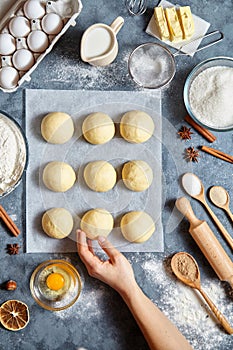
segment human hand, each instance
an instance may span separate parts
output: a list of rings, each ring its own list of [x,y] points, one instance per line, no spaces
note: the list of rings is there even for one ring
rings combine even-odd
[[[137,285],[132,267],[128,260],[104,237],[100,236],[98,238],[98,242],[101,247],[106,253],[110,259],[103,261],[98,257],[95,254],[90,240],[87,241],[85,232],[77,229],[77,246],[79,255],[81,259],[85,265],[88,271],[89,275],[98,279],[107,284],[113,288],[120,294],[124,297],[124,296],[132,291]]]

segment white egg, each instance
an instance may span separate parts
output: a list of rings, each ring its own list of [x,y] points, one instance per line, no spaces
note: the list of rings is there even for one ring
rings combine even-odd
[[[3,55],[8,55],[12,54],[15,50],[16,48],[15,41],[14,37],[7,33],[3,33],[1,34],[0,35],[0,54]]]
[[[46,50],[46,49],[49,45],[49,42],[48,37],[44,32],[39,30],[35,30],[30,33],[27,39],[27,43],[30,50],[37,53],[40,53]]]
[[[12,61],[15,68],[22,71],[26,71],[30,69],[33,66],[34,62],[34,57],[30,50],[24,49],[20,49],[15,52],[12,58]]]
[[[25,37],[29,34],[31,29],[30,26],[30,22],[25,17],[21,16],[17,16],[13,18],[12,18],[10,22],[9,23],[9,29],[11,34],[15,37]]]
[[[44,15],[46,11],[45,12],[45,8],[42,3],[38,0],[28,0],[24,5],[24,13],[27,18],[32,19],[42,18]]]
[[[42,27],[43,31],[50,35],[54,35],[58,34],[61,30],[63,26],[63,22],[60,16],[54,13],[50,13],[46,15],[45,15],[42,20]]]
[[[12,88],[16,87],[17,83],[18,83],[19,77],[18,71],[15,68],[8,66],[4,67],[0,70],[0,86],[5,89],[12,89]]]

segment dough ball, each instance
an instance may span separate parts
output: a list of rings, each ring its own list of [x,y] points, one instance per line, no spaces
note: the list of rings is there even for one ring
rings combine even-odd
[[[49,236],[53,238],[60,239],[62,239],[68,236],[71,232],[73,228],[73,220],[72,216],[69,211],[63,208],[52,208],[44,213],[42,219],[42,227],[45,233]]]
[[[148,189],[151,184],[153,180],[153,172],[151,168],[145,161],[139,160],[134,160],[124,164],[122,171],[122,178],[124,183],[126,187],[133,191],[135,191],[139,192]]]
[[[54,144],[63,144],[68,141],[70,140],[73,135],[74,131],[74,126],[72,118],[67,114],[62,112],[54,112],[47,114],[43,119],[41,125],[41,133],[44,139],[48,142]]]
[[[146,113],[142,111],[136,110],[126,112],[123,116],[120,123],[120,133],[123,138],[127,141],[133,143],[142,143],[148,140],[152,135],[154,131],[154,123],[151,117]]]
[[[112,189],[114,186],[116,182],[116,172],[112,165],[109,163],[105,161],[93,161],[95,162],[91,162],[85,167],[84,172],[84,178],[87,185],[90,188],[94,191],[99,192],[106,192]]]
[[[152,235],[155,230],[155,226],[153,220],[150,215],[142,211],[133,211],[126,214],[122,217],[120,225],[122,233],[126,240],[137,243],[142,243],[148,240]]]
[[[81,228],[86,234],[89,239],[97,239],[99,235],[106,237],[107,237],[113,228],[114,221],[112,216],[107,210],[98,208],[97,209],[93,209],[85,213],[81,220],[81,225],[80,223]]]
[[[49,163],[48,163],[44,169],[43,174],[43,181],[46,187],[51,190],[55,192],[65,192],[71,188],[74,184],[76,177],[75,173],[72,167],[68,164],[64,162],[60,162],[54,161]]]
[[[95,113],[93,113],[87,116],[83,123],[82,128],[82,130],[84,137],[89,143],[94,144],[103,144],[107,142],[112,139],[115,133],[115,127],[113,122],[111,118],[106,114],[99,112]]]

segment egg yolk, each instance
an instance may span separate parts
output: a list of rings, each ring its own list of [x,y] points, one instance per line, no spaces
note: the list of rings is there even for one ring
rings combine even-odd
[[[52,273],[47,277],[46,282],[46,283],[49,289],[56,291],[60,289],[64,286],[64,277],[59,273]]]

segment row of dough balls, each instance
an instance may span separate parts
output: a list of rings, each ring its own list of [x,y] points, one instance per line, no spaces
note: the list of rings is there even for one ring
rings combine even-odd
[[[124,114],[120,122],[120,134],[125,140],[131,143],[142,143],[147,141],[152,135],[154,131],[154,123],[151,117],[145,112],[137,110],[133,110]],[[43,119],[41,125],[41,133],[43,137],[47,142],[55,144],[62,144],[70,140],[74,132],[74,124],[72,119],[68,114],[61,112],[53,112],[46,115]],[[84,138],[91,144],[103,144],[111,140],[115,134],[115,126],[113,121],[107,114],[100,112],[90,114],[86,117],[82,125],[82,130]]]
[[[142,211],[132,211],[125,214],[122,218],[120,224],[121,231],[125,239],[131,242],[138,243],[142,243],[148,240],[152,235],[155,230],[155,225],[150,215]],[[87,234],[88,239],[97,239],[99,235],[107,237],[112,230],[114,225],[114,220],[111,214],[107,210],[100,208],[92,209],[85,213],[81,220],[80,228]],[[52,208],[44,213],[42,220],[42,228],[47,235],[53,238],[62,239],[68,236],[71,232],[73,228],[73,218],[69,211],[63,208]]]
[[[100,160],[102,161],[95,161],[88,163],[84,169],[84,179],[88,187],[92,190],[98,192],[106,192],[112,189],[116,185],[117,175],[115,169],[109,162]],[[65,192],[73,186],[76,180],[76,176],[75,172],[71,166],[64,162],[53,161],[46,165],[43,171],[43,182],[48,189],[57,192]],[[124,164],[122,171],[122,179],[126,187],[133,191],[140,192],[149,188],[153,180],[153,172],[150,166],[145,161],[139,160],[133,160]]]

